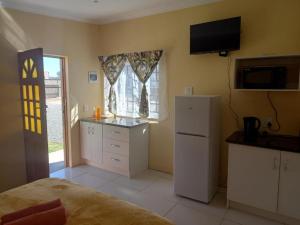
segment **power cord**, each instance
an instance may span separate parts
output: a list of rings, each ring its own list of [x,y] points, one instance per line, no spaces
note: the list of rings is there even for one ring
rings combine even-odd
[[[239,118],[239,116],[237,112],[233,109],[232,104],[232,96],[231,81],[230,77],[231,63],[231,58],[232,57],[228,56],[228,64],[227,68],[228,84],[229,93],[228,98],[228,105],[229,109],[233,115],[234,118],[236,122],[237,128],[240,129]]]
[[[274,130],[271,126],[273,125],[269,124],[271,125],[268,124],[268,129],[271,131],[275,132],[279,132],[281,128],[278,118],[278,112],[271,98],[270,93],[268,90],[267,94],[267,98],[273,110],[275,115],[275,119],[277,124],[277,128],[275,129]]]

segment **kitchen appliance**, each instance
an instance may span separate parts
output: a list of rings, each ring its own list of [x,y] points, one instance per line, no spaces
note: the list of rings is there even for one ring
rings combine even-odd
[[[174,156],[174,188],[175,194],[207,203],[211,200],[217,189],[218,181],[219,148],[220,138],[220,96],[175,96],[175,133]]]
[[[244,117],[244,136],[246,140],[252,140],[256,138],[258,134],[259,129],[261,125],[261,121],[258,118],[254,117]]]
[[[190,54],[197,54],[213,52],[227,52],[231,50],[236,50],[240,49],[240,38],[241,16],[232,18],[193,25],[190,26]]]
[[[287,84],[287,68],[284,66],[250,66],[248,67],[243,67],[239,69],[238,74],[239,72],[238,79],[238,85],[240,88],[251,89],[285,89]]]

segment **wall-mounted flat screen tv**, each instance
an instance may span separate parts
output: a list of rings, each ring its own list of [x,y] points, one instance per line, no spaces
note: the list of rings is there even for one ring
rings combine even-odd
[[[192,25],[190,27],[190,54],[200,54],[204,53],[228,51],[236,50],[240,49],[240,38],[241,16],[232,18],[210,22],[200,24]]]

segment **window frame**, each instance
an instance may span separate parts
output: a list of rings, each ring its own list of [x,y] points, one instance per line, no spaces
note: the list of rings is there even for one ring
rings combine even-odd
[[[146,83],[146,85],[148,93],[149,115],[150,116],[151,115],[150,111],[151,107],[151,90],[149,95],[149,90],[151,87],[150,85],[149,89],[147,85],[150,81],[152,77],[153,80],[153,76],[155,72],[156,74],[155,78],[156,76],[157,84],[156,86],[157,90],[157,100],[155,104],[156,104],[157,112],[156,110],[157,117],[153,117],[143,118],[139,116],[133,116],[123,115],[116,113],[116,117],[122,118],[137,119],[142,119],[147,121],[151,123],[156,123],[159,121],[160,117],[160,106],[161,102],[160,93],[160,63],[158,63],[155,69]],[[108,91],[107,91],[109,95],[109,92],[110,85],[105,75],[102,70],[103,93],[102,91],[103,96],[102,101],[103,112],[109,117],[114,115],[107,110],[107,105],[106,107],[108,95],[106,97],[106,88]],[[132,73],[134,77],[141,85],[142,87],[142,82],[138,79],[137,75],[136,75],[133,70]],[[130,64],[127,60],[122,71],[127,68],[132,66]],[[139,92],[139,99],[141,94],[141,93],[141,89]],[[115,86],[115,91],[117,96],[117,91]],[[129,101],[133,103],[134,105],[135,101]],[[120,77],[119,77],[117,82],[115,84],[119,81]],[[126,104],[128,104],[128,101],[126,101]],[[105,86],[108,85],[107,87]]]

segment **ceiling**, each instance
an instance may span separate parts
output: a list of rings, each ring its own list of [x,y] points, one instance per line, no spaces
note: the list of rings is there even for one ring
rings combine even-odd
[[[11,8],[27,12],[37,13],[38,14],[87,22],[101,24],[141,17],[185,8],[216,2],[221,0],[0,0],[0,2],[4,7]]]

